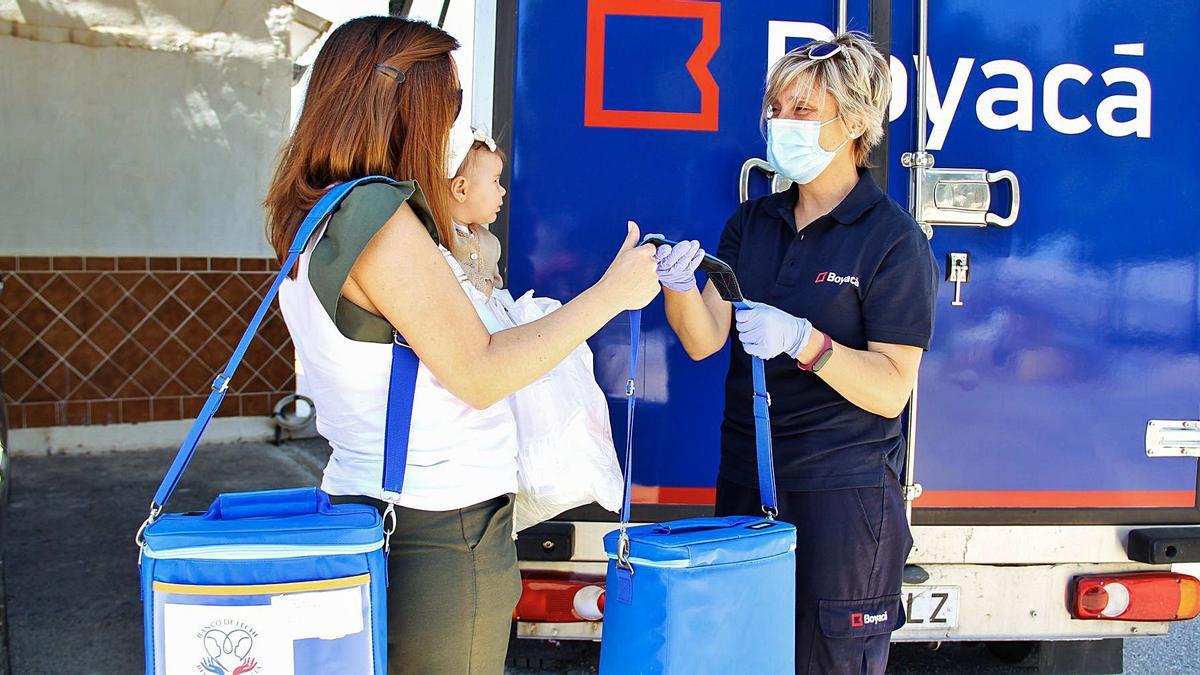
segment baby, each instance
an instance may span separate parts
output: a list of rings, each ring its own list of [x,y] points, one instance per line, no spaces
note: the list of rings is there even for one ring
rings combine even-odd
[[[502,207],[506,190],[499,182],[505,159],[495,142],[486,132],[475,129],[468,148],[463,140],[459,142],[463,147],[450,155],[452,164],[461,158],[450,179],[451,213],[458,239],[450,248],[475,288],[490,298],[493,290],[504,285],[499,273],[498,264],[501,251],[500,241],[489,229]]]
[[[517,494],[512,506],[512,539],[520,531],[575,507],[594,502],[617,513],[624,484],[613,442],[604,390],[596,383],[592,354],[585,341],[540,379],[508,397],[517,436]],[[488,229],[503,206],[505,191],[499,180],[504,167],[504,156],[486,132],[476,131],[469,137],[465,130],[452,136],[448,172],[450,176],[450,217],[454,221],[456,240],[449,248],[472,287],[462,283],[490,334],[540,319],[563,306],[557,299],[535,298],[532,290],[514,299],[499,274],[500,240]],[[474,291],[487,298],[481,302]]]
[[[513,534],[565,511],[594,501],[615,512],[620,508],[623,482],[613,443],[605,394],[595,381],[592,352],[584,342],[561,361],[553,370],[508,398],[517,432],[518,490],[514,503]],[[514,300],[497,271],[502,244],[488,228],[496,219],[507,191],[499,184],[505,158],[489,135],[476,129],[470,137],[463,131],[453,134],[448,169],[452,216],[457,238],[450,249],[473,287],[486,297],[486,302],[473,301],[484,325],[492,332],[536,321],[563,306],[551,298],[535,297],[531,290]]]

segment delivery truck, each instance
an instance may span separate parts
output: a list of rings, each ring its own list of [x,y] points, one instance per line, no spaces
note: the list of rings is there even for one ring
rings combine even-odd
[[[1074,666],[1119,659],[1124,639],[1164,635],[1175,618],[1195,613],[1196,598],[1179,593],[1181,574],[1195,573],[1200,554],[1197,458],[1200,454],[1200,224],[1187,200],[1200,195],[1195,36],[1200,27],[1200,4],[1165,0],[842,0],[477,0],[473,14],[472,119],[492,128],[508,156],[509,205],[494,229],[504,242],[507,286],[565,300],[585,289],[603,272],[630,219],[673,239],[695,238],[713,252],[726,219],[742,200],[787,187],[766,162],[760,108],[766,71],[787,50],[845,28],[870,32],[890,62],[893,88],[887,137],[873,158],[875,179],[923,226],[942,268],[933,341],[907,412],[905,488],[915,542],[905,573],[904,604],[908,620],[895,641],[977,641],[1012,659],[1040,644]],[[644,311],[633,518],[643,523],[712,513],[728,352],[693,363],[667,324],[660,299]],[[614,527],[615,516],[592,505],[521,533],[518,544],[526,589],[515,618],[520,638],[596,640],[603,632],[603,535]],[[598,380],[608,395],[614,428],[623,428],[629,333],[622,317],[591,340]]]

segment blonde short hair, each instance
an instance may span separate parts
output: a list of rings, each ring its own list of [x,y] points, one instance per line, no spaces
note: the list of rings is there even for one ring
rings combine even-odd
[[[841,116],[849,128],[863,129],[852,146],[856,166],[868,166],[868,154],[883,139],[891,90],[891,81],[887,62],[874,45],[869,35],[854,31],[839,34],[829,41],[843,46],[841,51],[824,60],[814,60],[808,57],[808,45],[791,50],[773,65],[767,79],[761,117],[764,124],[769,115],[771,104],[790,88],[798,85],[798,99],[811,99],[814,93],[827,91],[837,103]]]

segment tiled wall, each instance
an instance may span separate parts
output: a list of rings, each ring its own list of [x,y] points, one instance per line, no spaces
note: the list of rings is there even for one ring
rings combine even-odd
[[[24,428],[189,419],[199,413],[215,373],[222,369],[273,279],[275,262],[259,258],[71,257],[0,257],[0,361],[11,428]],[[294,390],[293,351],[277,303],[267,316],[233,382],[217,416],[265,416],[278,399]]]

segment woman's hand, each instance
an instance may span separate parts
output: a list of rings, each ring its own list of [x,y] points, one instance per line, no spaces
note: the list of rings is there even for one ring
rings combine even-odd
[[[750,309],[737,309],[735,313],[736,327],[745,351],[749,354],[766,360],[785,353],[795,360],[807,344],[813,330],[811,323],[806,319],[795,317],[770,305],[745,300]]]
[[[632,221],[627,222],[627,236],[616,256],[597,285],[613,296],[624,310],[634,310],[643,308],[655,298],[659,291],[659,280],[656,270],[658,263],[653,246],[648,244],[640,246],[636,245],[640,237],[639,227]]]
[[[659,246],[656,252],[657,267],[656,271],[659,281],[663,287],[676,292],[687,292],[698,287],[694,273],[704,259],[705,253],[696,239],[679,242],[676,246],[666,245]]]
[[[868,341],[867,350],[852,349],[834,343],[833,355],[822,368],[818,376],[847,400],[866,411],[891,419],[902,414],[913,388],[923,352],[920,347]],[[736,310],[736,326],[746,353],[766,360],[785,353],[798,361],[815,331],[808,320],[795,317],[770,305],[746,301],[750,308]],[[805,360],[815,359],[817,355],[811,352],[805,355]],[[808,348],[819,350],[819,343]]]
[[[671,245],[659,245],[656,255],[658,281],[671,293],[664,293],[664,306],[668,321],[688,355],[694,360],[704,359],[723,348],[729,337],[732,315],[730,303],[722,299],[710,280],[702,293],[691,292],[698,287],[695,273],[706,255],[698,241],[690,240]]]

